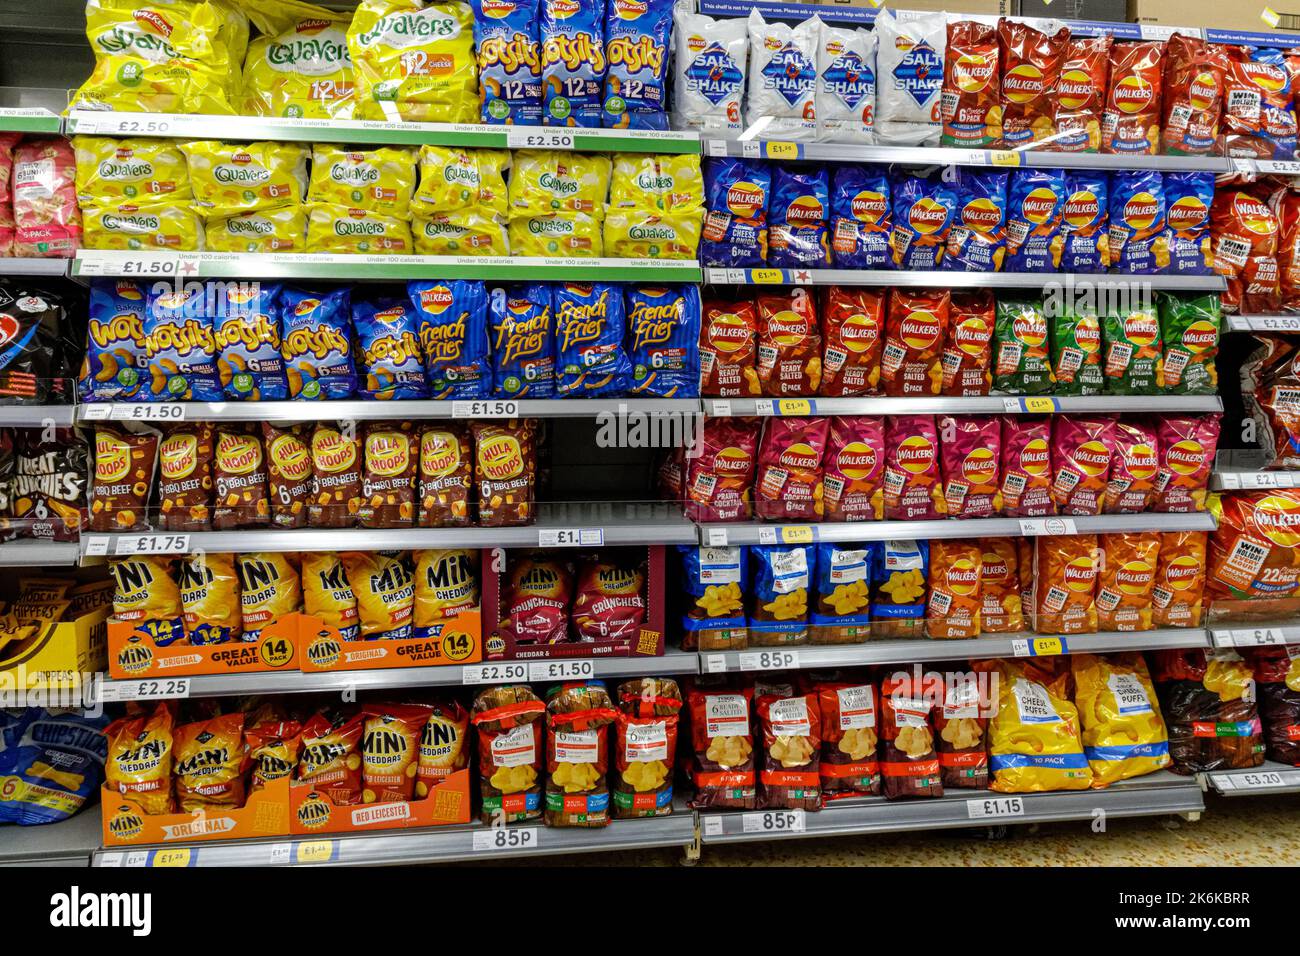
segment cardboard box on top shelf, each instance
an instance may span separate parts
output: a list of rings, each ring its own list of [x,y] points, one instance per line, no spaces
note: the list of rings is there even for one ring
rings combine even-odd
[[[898,3],[873,4],[868,0],[814,0],[818,5],[829,6],[845,6],[871,8],[888,7],[895,10],[932,11],[936,12],[965,13],[1009,16],[1018,14],[1020,0],[904,0]],[[758,3],[758,8],[762,10],[762,5]]]
[[[1019,15],[1025,17],[1052,17],[1067,20],[1126,22],[1128,18],[1127,9],[1127,0],[1019,0]]]
[[[1170,26],[1196,27],[1225,30],[1235,30],[1270,33],[1300,33],[1300,0],[1249,0],[1225,3],[1220,0],[1128,0],[1128,19],[1134,22]],[[1281,17],[1277,26],[1271,26],[1260,17],[1267,5]]]

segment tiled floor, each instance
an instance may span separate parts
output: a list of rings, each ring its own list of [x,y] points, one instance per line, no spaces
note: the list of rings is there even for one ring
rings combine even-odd
[[[1087,866],[1296,865],[1300,860],[1300,795],[1225,799],[1207,794],[1207,811],[1196,824],[1169,817],[1112,820],[1105,833],[1093,833],[1088,822],[1010,828],[1005,839],[987,839],[984,831],[957,831],[782,841],[705,847],[700,866],[858,866],[965,866],[1020,865]],[[519,860],[510,865],[633,865],[670,866],[682,858],[680,851],[666,849]]]

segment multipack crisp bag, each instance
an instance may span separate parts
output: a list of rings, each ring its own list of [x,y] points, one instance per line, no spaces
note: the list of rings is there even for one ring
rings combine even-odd
[[[1000,420],[992,416],[942,416],[937,420],[941,443],[941,458],[947,516],[958,518],[980,518],[993,516],[1002,510],[999,476],[1002,453]]]
[[[152,712],[118,718],[103,730],[107,743],[107,754],[104,765],[105,785],[108,790],[121,794],[135,802],[148,814],[167,814],[175,811],[172,790],[172,773],[175,751],[175,717],[172,702],[163,701],[156,704]]]
[[[824,496],[822,464],[831,418],[771,417],[766,423],[759,449],[754,489],[756,510],[759,517],[770,520],[820,521],[824,514]]]
[[[1155,532],[1118,532],[1101,535],[1099,539],[1102,555],[1096,588],[1096,606],[1099,629],[1103,631],[1144,631],[1153,628],[1152,598],[1160,546],[1160,536]]]
[[[1168,736],[1153,683],[1143,656],[1139,652],[1101,656],[1089,654],[1072,655],[1070,659],[1075,688],[1074,695],[1082,725],[1082,741],[1092,776],[1092,788],[1102,788],[1118,781],[1151,773],[1169,766],[1171,761]]]
[[[227,286],[220,291],[216,306],[214,322],[218,374],[226,397],[235,400],[283,400],[289,397],[281,344],[278,302],[281,288],[277,283],[242,283]]]
[[[1006,223],[1007,251],[1004,269],[1011,272],[1054,272],[1059,268],[1064,242],[1061,231],[1066,184],[1063,169],[1016,169],[1011,176],[1008,194]]]
[[[139,555],[110,561],[109,571],[114,580],[113,615],[119,621],[146,623],[157,646],[164,646],[184,637],[181,597],[176,583],[172,577],[170,561],[147,555]]]
[[[762,731],[762,763],[759,773],[761,806],[791,809],[818,810],[822,806],[819,771],[821,718],[817,693],[796,691],[792,684],[759,684],[756,688],[755,707]]]
[[[1160,463],[1155,482],[1156,492],[1152,510],[1160,512],[1185,513],[1205,510],[1209,475],[1213,468],[1220,428],[1220,416],[1216,414],[1197,416],[1162,416],[1157,423]]]
[[[1165,42],[1165,56],[1162,105],[1162,145],[1165,152],[1176,155],[1206,155],[1212,152],[1218,140],[1220,121],[1224,105],[1224,77],[1230,66],[1225,48],[1182,33],[1175,33]]]
[[[1062,25],[1053,33],[1045,33],[1026,24],[1003,17],[998,20],[997,32],[1001,50],[1000,69],[1001,73],[1002,145],[1009,149],[1022,148],[1029,144],[1047,140],[1051,142],[1050,148],[1057,148],[1054,108],[1059,100],[1058,84],[1069,53],[1070,29]]]
[[[756,366],[758,317],[754,303],[749,301],[729,302],[711,299],[703,304],[700,344],[701,395],[727,397],[760,395],[761,389]]]
[[[347,579],[344,567],[336,552],[303,552],[301,556],[301,582],[303,593],[303,609],[305,613],[321,619],[323,623],[338,630],[341,641],[355,641],[359,635],[359,617],[356,598]]]
[[[417,798],[423,798],[455,772],[466,768],[469,763],[471,746],[469,732],[470,716],[464,705],[458,700],[447,699],[433,701],[431,714],[421,736],[414,793]]]
[[[699,131],[703,134],[737,133],[745,127],[741,107],[746,85],[749,45],[748,21],[742,18],[718,20],[691,12],[685,4],[674,8],[673,55],[674,71],[673,128]]]
[[[831,187],[830,243],[833,263],[837,268],[876,269],[887,267],[890,260],[889,238],[891,230],[891,195],[888,174],[878,167],[841,164],[834,168]]]
[[[307,202],[328,203],[375,212],[386,216],[404,219],[409,217],[411,199],[416,185],[415,154],[410,149],[384,147],[366,151],[355,151],[328,144],[318,144],[313,147],[311,171],[307,192]]]
[[[885,394],[892,396],[923,395],[938,395],[941,391],[943,375],[942,354],[950,319],[951,293],[947,290],[911,290],[895,288],[890,291],[885,328],[885,342],[882,350],[881,371]]]
[[[360,442],[353,431],[344,432],[337,423],[320,422],[313,427],[310,444],[313,474],[313,494],[308,513],[309,524],[313,527],[343,528],[352,526],[361,503],[362,485],[362,458]]]
[[[185,155],[196,206],[205,217],[226,217],[249,211],[302,203],[307,191],[307,163],[310,152],[304,145],[275,142],[228,143],[210,140],[181,143],[180,148]]]
[[[703,166],[706,214],[702,225],[700,257],[704,264],[712,266],[757,266],[766,263],[768,246],[767,207],[771,191],[771,172],[767,164],[761,161],[710,157]]]
[[[364,0],[358,5],[346,34],[353,65],[355,84],[355,117],[362,120],[456,123],[474,123],[478,118],[478,67],[474,52],[473,13],[467,3],[427,3],[423,0]]]
[[[942,517],[946,510],[940,471],[939,433],[933,416],[913,415],[888,417],[885,430],[884,515],[886,520],[928,520]]]
[[[816,569],[814,546],[770,546],[756,545],[749,549],[751,587],[748,609],[750,646],[786,646],[809,643],[809,607]]]
[[[1062,515],[1096,515],[1101,513],[1108,484],[1114,451],[1116,420],[1111,416],[1056,416],[1052,424],[1051,466],[1053,477],[1050,495]]]
[[[1267,314],[1282,307],[1278,255],[1280,226],[1278,217],[1268,203],[1269,195],[1257,185],[1242,187],[1229,185],[1216,190],[1211,208],[1210,227],[1213,249],[1213,270],[1227,279],[1227,289],[1221,296],[1224,311],[1248,314]]]
[[[609,64],[605,43],[605,27],[607,0],[540,0],[539,32],[543,86],[542,121],[546,125],[598,128],[602,125],[603,101],[606,74]]]
[[[1152,593],[1153,625],[1157,627],[1198,627],[1202,622],[1203,602],[1207,565],[1207,531],[1191,532],[1170,532],[1161,534],[1156,577]]]
[[[347,552],[340,555],[347,577],[357,601],[360,640],[403,640],[411,637],[414,606],[414,584],[412,574],[404,557],[390,552]]]
[[[1104,365],[1105,389],[1108,394],[1157,394],[1163,387],[1163,354],[1160,323],[1155,309],[1149,304],[1134,309],[1110,308],[1101,319],[1106,350]]]
[[[219,232],[211,227],[206,230],[190,204],[163,204],[140,207],[130,202],[114,206],[88,206],[83,213],[85,249],[131,251],[153,249],[179,252],[204,251],[207,231]],[[223,251],[223,237],[219,237],[213,251]],[[223,225],[227,220],[216,220]]]
[[[795,25],[779,22],[767,23],[758,9],[752,9],[748,19],[750,40],[748,93],[746,100],[746,120],[750,127],[761,120],[766,121],[765,134],[779,139],[814,140],[818,138],[819,128],[816,115],[817,55],[823,22],[815,16]]]
[[[680,622],[683,633],[683,647],[700,651],[742,649],[748,645],[747,621],[745,611],[745,595],[747,588],[748,561],[745,548],[740,546],[718,547],[698,547],[694,545],[679,545],[677,549],[681,559],[682,583],[686,599]]]
[[[364,714],[359,711],[332,708],[314,713],[302,726],[301,755],[295,776],[296,780],[309,781],[313,789],[323,794],[336,806],[349,806],[361,803],[362,774],[359,747],[364,725]]]
[[[943,787],[947,788],[983,790],[988,788],[989,766],[986,737],[987,719],[984,715],[982,695],[974,673],[950,676],[942,683],[942,698],[936,702],[932,712]]]
[[[923,637],[929,564],[929,542],[924,540],[889,540],[869,543],[871,601],[869,607],[873,638]]]
[[[1276,49],[1234,45],[1226,48],[1228,68],[1224,75],[1224,107],[1220,145],[1229,156],[1268,159],[1286,159],[1294,155],[1296,144],[1296,119],[1291,87],[1292,79]]]
[[[834,286],[828,289],[822,304],[822,330],[824,338],[824,360],[820,394],[830,396],[854,396],[871,394],[878,391],[885,322],[885,294],[874,290]]]
[[[1216,361],[1222,324],[1222,308],[1219,295],[1213,294],[1197,296],[1188,294],[1158,293],[1157,301],[1163,347],[1164,387],[1177,394],[1214,394],[1218,384]]]
[[[432,711],[429,704],[368,703],[363,707],[364,719],[361,747],[363,785],[362,802],[367,804],[411,801],[418,767],[420,741]]]
[[[846,793],[866,795],[880,795],[881,778],[878,754],[878,716],[880,709],[878,688],[870,683],[853,683],[849,681],[820,682],[816,685],[822,722],[821,731],[822,748],[819,768],[822,789],[827,793]]]
[[[359,391],[367,398],[385,400],[416,399],[425,398],[428,394],[419,334],[419,320],[409,298],[394,296],[352,303],[352,321],[359,351],[358,372],[365,377]]]
[[[852,29],[838,28],[823,24],[820,31],[817,59],[818,76],[815,105],[821,141],[874,143],[876,96],[876,61],[877,39],[875,33],[862,28]]]
[[[1116,423],[1114,434],[1114,449],[1103,509],[1106,513],[1132,514],[1147,511],[1154,499],[1159,462],[1159,443],[1155,429],[1142,421],[1121,420]]]
[[[628,357],[632,364],[633,376],[631,394],[638,397],[684,398],[697,396],[699,386],[699,341],[701,304],[698,286],[691,285],[675,286],[624,286],[628,340]]]
[[[631,386],[632,366],[623,348],[626,326],[622,287],[611,283],[562,283],[554,285],[552,292],[555,326],[556,391],[559,397],[592,397],[623,394]]]
[[[768,206],[770,255],[770,265],[788,268],[808,268],[827,267],[830,263],[830,244],[827,223],[830,213],[830,175],[825,167],[777,167],[773,171],[771,197]]]
[[[474,458],[468,428],[453,422],[430,422],[421,430],[417,484],[419,507],[417,523],[422,527],[465,527],[472,521],[470,505],[473,463]]]
[[[999,297],[996,309],[995,338],[994,389],[1013,394],[1039,394],[1051,391],[1054,383],[1050,354],[1049,330],[1041,301]]]
[[[531,283],[525,285],[493,287],[488,294],[488,327],[493,363],[492,375],[494,394],[509,398],[554,398],[556,385],[554,317],[551,287],[541,283]]]
[[[128,280],[92,280],[89,293],[87,348],[81,375],[82,385],[79,398],[83,401],[129,401],[134,399],[145,385],[147,370],[147,348],[144,333],[147,296],[144,285]]]
[[[149,392],[151,396],[176,401],[221,401],[222,390],[216,366],[216,346],[211,317],[206,307],[204,286],[192,284],[182,291],[167,291],[167,285],[153,286],[148,290],[144,329],[150,377]]]
[[[687,772],[696,792],[690,806],[697,809],[716,808],[755,809],[757,802],[755,763],[751,717],[753,688],[697,687],[688,692],[689,723],[693,753]]]
[[[193,194],[185,158],[176,141],[136,138],[121,139],[79,135],[72,138],[76,164],[76,186],[78,202],[83,206],[97,205],[183,203],[192,199]]]
[[[664,130],[668,128],[666,86],[673,13],[673,4],[668,0],[607,0],[608,9],[603,27],[608,70],[605,77],[602,119],[604,127],[626,129]]]
[[[1001,271],[1006,254],[1007,233],[1006,228],[1008,173],[1003,170],[960,168],[958,172],[958,209],[948,235],[943,267],[948,270],[975,272]]]
[[[998,705],[988,727],[991,779],[990,789],[1005,793],[1022,793],[1061,790],[1087,790],[1093,781],[1081,740],[1078,711],[1067,695],[1069,674],[1056,675],[1036,662],[1005,660],[979,662],[978,669],[998,674]]]
[[[206,251],[248,253],[305,252],[306,214],[302,207],[285,206],[273,209],[252,211],[229,217],[208,219],[203,222],[203,247]]]
[[[17,145],[12,154],[12,220],[7,207],[3,216],[12,244],[5,243],[14,257],[71,258],[83,240],[82,217],[76,198],[76,160],[72,145],[62,138],[28,138]],[[108,209],[96,217],[96,233],[86,238],[102,244],[111,233],[126,234],[141,233],[166,234],[170,245],[183,249],[186,243],[172,240],[172,236],[193,236],[194,230],[191,222],[187,232],[180,228],[162,231],[158,216],[137,217],[138,205],[133,203],[118,211],[129,214],[105,223],[104,218],[112,215]],[[139,248],[128,243],[115,248]],[[178,209],[186,210],[187,204],[181,204]]]
[[[487,825],[496,826],[538,818],[542,813],[542,788],[540,777],[546,763],[545,723],[546,706],[527,685],[502,685],[485,689],[476,696],[471,708],[471,721],[478,731],[478,769],[482,794],[480,817]]]
[[[876,18],[873,29],[877,39],[877,77],[876,135],[878,143],[902,146],[936,146],[939,142],[942,125],[942,92],[947,33],[947,17],[942,14],[931,14],[903,21],[886,8]]]
[[[1032,626],[1035,631],[1046,634],[1069,634],[1093,632],[1097,630],[1096,586],[1102,554],[1097,535],[1069,535],[1034,539],[1033,564],[1034,589]]]
[[[492,384],[492,368],[489,356],[489,334],[487,314],[487,293],[483,282],[475,280],[409,281],[406,292],[416,312],[419,344],[423,355],[424,372],[432,399],[482,399],[490,396]]]
[[[307,218],[306,248],[308,252],[347,255],[379,254],[392,255],[410,255],[413,245],[410,224],[405,220],[368,211],[362,208],[324,203],[311,203],[306,206]]]
[[[943,795],[942,782],[932,717],[933,708],[925,693],[925,682],[916,680],[909,672],[901,670],[886,677],[881,684],[881,706],[880,739],[883,793],[888,800],[904,797],[939,797]]]
[[[982,604],[981,590],[982,550],[977,539],[937,540],[931,542],[930,561],[929,594],[926,617],[926,631],[931,638],[977,638],[981,631],[980,615]]]
[[[692,520],[707,522],[749,520],[752,516],[752,486],[762,421],[756,418],[706,418],[703,425],[699,453],[689,458],[686,479],[686,511]]]
[[[993,293],[989,290],[956,291],[951,297],[948,329],[941,359],[942,377],[941,392],[949,396],[982,396],[988,394],[991,384],[990,364],[996,320],[996,308]]]
[[[344,287],[326,292],[317,292],[288,288],[282,290],[280,300],[281,349],[291,399],[327,400],[348,398],[353,394],[357,381],[353,358],[350,288]]]
[[[756,297],[758,316],[757,375],[763,394],[778,397],[811,395],[816,393],[822,379],[821,334],[812,296],[804,288],[796,287],[787,294],[764,294]]]
[[[1111,261],[1109,230],[1109,176],[1102,172],[1070,171],[1066,173],[1062,209],[1062,232],[1063,244],[1060,263],[1061,272],[1102,273],[1108,269]]]
[[[1068,42],[1060,74],[1051,99],[1054,125],[1059,138],[1054,141],[1055,149],[1071,152],[1099,152],[1101,145],[1101,120],[1105,104],[1113,36],[1107,32],[1097,36],[1072,38]]]
[[[487,124],[541,125],[542,89],[538,24],[539,0],[471,0],[474,16],[474,36],[479,73],[480,122]]]
[[[978,539],[981,553],[980,593],[981,597],[980,628],[983,633],[1015,633],[1023,630],[1025,625],[1018,567],[1019,561],[1015,539],[997,537]]]
[[[942,146],[987,148],[1000,145],[1002,138],[1001,76],[999,72],[999,45],[997,28],[974,20],[955,20],[947,25],[947,40],[941,97],[942,131],[940,142]]]
[[[646,677],[625,682],[618,686],[613,700],[618,711],[614,727],[610,783],[611,795],[611,815],[615,818],[636,818],[669,815],[673,809],[673,771],[676,761],[680,714],[684,704],[682,693],[674,679],[658,677]]]
[[[547,692],[547,778],[544,797],[544,818],[547,825],[554,827],[598,827],[608,825],[610,818],[610,797],[605,780],[609,759],[609,728],[618,715],[603,683],[598,681],[585,681],[552,686]]]
[[[414,218],[411,224],[415,255],[472,255],[505,256],[510,253],[507,225],[494,216],[486,216],[476,210],[457,210],[459,211]]]
[[[870,599],[870,570],[869,549],[864,545],[842,545],[821,543],[816,548],[816,598],[811,617],[811,643],[816,644],[858,643],[866,640],[870,633],[869,603]]]
[[[882,418],[870,416],[837,416],[831,419],[826,448],[823,458],[823,495],[826,521],[879,520],[883,514],[882,484],[884,469],[884,423]]]
[[[958,191],[938,178],[908,177],[894,179],[891,187],[893,211],[892,231],[890,235],[891,258],[895,268],[909,270],[935,270],[940,268],[958,208]]]
[[[1116,42],[1112,47],[1110,77],[1101,125],[1101,152],[1111,154],[1156,155],[1161,139],[1160,127],[1165,43],[1161,41]]]
[[[1170,258],[1170,272],[1179,275],[1208,275],[1212,273],[1214,260],[1209,229],[1211,208],[1214,197],[1214,174],[1195,172],[1166,172],[1163,179]]]
[[[1166,200],[1162,173],[1152,170],[1115,171],[1111,176],[1109,202],[1109,249],[1112,266],[1118,271],[1127,273],[1150,274],[1167,272],[1170,264],[1169,239],[1166,222]]]
[[[1103,392],[1104,384],[1101,362],[1102,338],[1101,323],[1094,310],[1082,309],[1068,302],[1056,305],[1050,317],[1052,357],[1052,373],[1055,380],[1055,395],[1098,395]]]
[[[301,609],[301,585],[296,563],[297,556],[271,552],[243,553],[236,556],[235,566],[240,588],[243,641],[258,642],[262,628],[285,616]]]
[[[272,0],[242,7],[261,34],[251,41],[243,64],[242,112],[248,115],[295,118],[349,120],[353,118],[355,85],[346,34],[351,15],[296,0]]]

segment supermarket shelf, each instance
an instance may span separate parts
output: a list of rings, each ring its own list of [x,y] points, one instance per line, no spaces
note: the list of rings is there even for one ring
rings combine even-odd
[[[427,279],[480,279],[494,281],[610,281],[699,282],[702,274],[697,262],[690,260],[452,256],[418,256],[135,252],[80,250],[73,262],[73,277],[129,277],[155,280],[225,278],[248,278],[379,282]]]
[[[0,258],[0,275],[12,277],[20,276],[31,277],[65,277],[68,273],[69,260],[65,258],[42,258],[14,257],[12,258]],[[0,132],[6,131],[0,122]]]
[[[657,818],[613,821],[605,828],[549,828],[538,822],[495,829],[475,824],[329,836],[289,836],[257,840],[96,851],[92,865],[99,867],[153,867],[158,851],[167,848],[172,865],[203,866],[329,865],[333,866],[413,864],[481,860],[679,846],[684,848],[695,840],[695,815],[680,802],[671,815]],[[497,850],[492,844],[494,836],[510,844]]]
[[[1216,468],[1211,477],[1210,486],[1211,490],[1250,490],[1300,487],[1300,471],[1258,471],[1226,469]]]
[[[522,418],[593,418],[603,415],[693,415],[700,411],[698,399],[662,399],[612,398],[608,399],[589,399],[445,401],[374,401],[370,400],[230,402],[216,403],[141,403],[91,404],[78,407],[75,418],[81,422],[112,420],[174,421],[239,421],[314,422],[324,420],[393,420]],[[4,424],[4,408],[0,405],[0,424]]]
[[[1230,797],[1263,794],[1300,793],[1300,768],[1267,760],[1262,766],[1248,769],[1210,772],[1200,775],[1208,785],[1221,795]]]
[[[1122,274],[1014,273],[995,273],[943,271],[808,269],[781,269],[771,268],[739,269],[710,267],[703,270],[705,283],[731,285],[782,285],[902,287],[1021,289],[1041,289],[1051,283],[1067,288],[1104,288],[1132,286],[1150,291],[1167,290],[1220,292],[1227,288],[1223,276],[1190,276]]]
[[[20,107],[2,107],[0,111],[0,132],[8,133],[13,132],[35,134],[58,134],[62,128],[62,118],[50,110],[37,107],[28,108]]]
[[[699,659],[696,653],[671,650],[663,656],[647,657],[562,658],[492,662],[485,664],[455,665],[308,673],[297,671],[200,675],[186,678],[186,697],[214,697],[232,695],[337,692],[346,690],[363,691],[373,689],[396,690],[428,687],[471,686],[483,683],[559,679],[532,674],[552,664],[571,666],[589,662],[593,678],[617,680],[648,675],[693,674],[698,672]],[[123,701],[155,698],[141,684],[156,685],[158,681],[120,680],[103,679],[99,685],[98,696],[99,701]],[[511,670],[522,666],[526,671]],[[504,669],[493,673],[492,667]]]
[[[1221,648],[1232,648],[1300,644],[1300,622],[1293,620],[1284,621],[1260,622],[1210,625],[1209,632],[1212,645]]]
[[[1184,412],[1221,412],[1223,407],[1220,396],[1180,396],[1170,395],[1148,396],[993,396],[982,397],[870,397],[848,398],[770,399],[737,398],[725,399],[707,398],[703,400],[704,413],[709,417],[822,415],[989,414]]]
[[[703,142],[705,156],[729,156],[756,159],[924,165],[950,165],[1112,170],[1151,169],[1174,172],[1195,171],[1230,172],[1233,167],[1228,158],[1207,156],[1134,156],[1052,152],[1050,148],[1007,150],[931,147],[907,147],[838,143],[813,143],[752,139],[710,139]]]
[[[1036,656],[1082,653],[1101,653],[1209,647],[1208,635],[1204,628],[1169,628],[1138,632],[1101,632],[1058,637],[1031,633],[992,635],[971,639],[872,640],[861,644],[826,646],[810,645],[786,648],[754,648],[742,651],[699,651],[701,673],[730,673],[769,670],[815,669],[941,661]]]
[[[491,148],[566,148],[581,151],[600,151],[678,153],[699,153],[699,137],[694,132],[669,132],[461,124],[330,120],[189,114],[149,114],[78,110],[68,114],[66,125],[68,134],[171,137],[192,139],[263,140],[419,146],[423,144]]]
[[[71,426],[74,421],[74,406],[67,405],[40,406],[36,405],[0,405],[0,426],[11,427],[43,427],[49,423],[58,427]]]
[[[78,542],[62,542],[34,539],[27,539],[0,544],[0,567],[45,566],[72,566],[78,563]]]
[[[1215,529],[1215,520],[1208,512],[1188,514],[1145,513],[1130,515],[1110,515],[1019,519],[1015,518],[949,519],[910,521],[828,522],[817,524],[712,523],[700,525],[702,545],[710,546],[769,544],[810,544],[816,542],[848,542],[905,539],[966,538],[986,536],[1034,536],[1146,531],[1207,531]]]
[[[1227,329],[1231,331],[1248,332],[1300,332],[1300,314],[1281,314],[1277,315],[1254,315],[1250,316],[1234,315],[1226,316]]]
[[[688,521],[676,504],[653,502],[594,502],[586,503],[544,503],[539,506],[539,521],[532,525],[513,527],[422,528],[382,530],[362,529],[255,529],[185,533],[150,532],[127,534],[84,534],[80,541],[81,556],[95,557],[140,553],[182,554],[200,550],[212,553],[284,552],[357,550],[366,551],[441,548],[467,548],[586,547],[661,544],[692,544],[698,541],[695,525]]]
[[[1099,808],[1112,817],[1136,817],[1170,814],[1198,814],[1204,810],[1203,793],[1195,780],[1164,771],[1122,782],[1105,789],[1008,795],[982,791],[948,790],[942,798],[887,801],[883,796],[837,801],[818,812],[792,814],[788,811],[730,812],[699,812],[703,844],[805,837],[815,837],[973,827],[1010,823],[1039,823],[1094,819]]]
[[[101,818],[99,804],[93,803],[74,816],[58,823],[38,826],[20,826],[8,824],[0,827],[0,867],[13,866],[61,866],[82,867],[90,865],[91,854],[101,846]]]

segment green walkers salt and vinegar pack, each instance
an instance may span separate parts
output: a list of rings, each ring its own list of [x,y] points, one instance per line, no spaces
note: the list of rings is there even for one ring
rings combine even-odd
[[[1221,302],[1217,294],[1198,296],[1157,293],[1160,332],[1163,342],[1163,372],[1165,389],[1177,394],[1214,394],[1217,390],[1218,378],[1215,364],[1222,324]]]
[[[1106,392],[1112,394],[1155,394],[1163,388],[1163,370],[1161,328],[1154,308],[1121,309],[1110,310],[1103,319],[1103,339],[1105,343],[1104,370]]]
[[[130,280],[103,279],[92,282],[90,290],[86,357],[81,376],[80,397],[82,401],[130,401],[140,396],[148,376],[144,329],[147,297],[143,286]]]
[[[554,325],[551,288],[545,282],[494,288],[488,290],[488,320],[492,346],[494,394],[506,398],[555,398]]]
[[[216,363],[216,348],[211,312],[207,306],[205,286],[190,282],[182,292],[148,290],[144,328],[150,376],[148,391],[150,400],[218,402],[223,398]]]
[[[373,302],[354,302],[352,310],[361,368],[360,392],[364,397],[376,399],[419,399],[427,397],[428,392],[419,337],[417,313],[406,297],[381,297]]]
[[[352,350],[351,290],[345,287],[326,292],[319,292],[285,288],[280,297],[281,350],[291,399],[324,400],[344,399],[353,396],[357,382]]]
[[[1104,385],[1101,362],[1102,345],[1101,322],[1092,311],[1062,307],[1054,311],[1050,319],[1053,375],[1055,379],[1055,393],[1065,395],[1097,395],[1102,393]]]
[[[1051,391],[1054,382],[1049,354],[1049,331],[1041,302],[1021,299],[1002,299],[997,302],[994,350],[994,389],[1014,394],[1039,394]]]
[[[406,290],[418,317],[418,335],[424,358],[424,366],[432,399],[483,399],[490,396],[492,385],[492,370],[489,354],[486,289],[483,282],[475,280],[434,281],[410,281]]]

